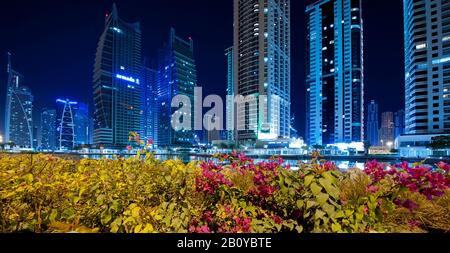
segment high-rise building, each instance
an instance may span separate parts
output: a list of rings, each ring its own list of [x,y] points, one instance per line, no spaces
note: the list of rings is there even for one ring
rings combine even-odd
[[[405,112],[404,110],[400,110],[394,114],[394,123],[395,127],[394,134],[394,139],[395,139],[404,134],[405,130]]]
[[[56,124],[57,119],[56,110],[54,109],[44,109],[41,114],[41,144],[40,146],[42,150],[56,150],[56,139],[57,139],[56,135],[57,123]]]
[[[92,144],[89,141],[90,124],[89,109],[88,105],[83,103],[79,103],[73,107],[74,109],[74,126],[75,142],[75,146]]]
[[[193,112],[194,104],[194,89],[197,84],[197,74],[194,53],[194,43],[192,38],[185,40],[175,34],[175,29],[171,28],[169,39],[164,46],[159,55],[158,64],[157,97],[158,129],[157,142],[158,146],[190,146],[194,144],[195,140],[194,123],[194,115],[186,115],[186,117],[191,116],[191,130],[179,129],[172,128],[172,116],[177,109],[171,107],[172,100],[175,96],[180,95],[188,97],[191,104],[191,112]]]
[[[235,141],[234,121],[235,123],[235,106],[234,99],[228,99],[230,95],[234,98],[235,94],[234,93],[234,55],[233,46],[225,50],[225,54],[227,61],[227,88],[226,93],[227,91],[226,112],[226,130],[225,132],[226,136],[226,140],[231,141]]]
[[[253,144],[257,140],[269,140],[290,138],[290,125],[291,121],[290,110],[291,104],[290,95],[291,67],[290,0],[255,0],[251,1],[239,0],[234,0],[234,87],[235,95],[247,97],[255,97],[259,104],[260,96],[266,96],[268,101],[262,101],[266,106],[255,106],[248,104],[240,104],[237,109],[236,118],[237,141],[243,144]]]
[[[105,28],[101,37],[98,45],[94,69],[93,81],[94,91],[94,112],[95,122],[94,143],[97,145],[117,147],[123,147],[129,144],[128,138],[131,132],[139,132],[141,124],[141,93],[140,81],[142,72],[141,32],[139,23],[128,23],[124,21],[119,17],[116,5],[113,5],[112,13],[106,16],[105,24]]]
[[[368,114],[367,121],[367,141],[373,146],[378,146],[379,144],[379,131],[380,127],[379,122],[379,108],[377,103],[373,100],[372,100],[368,107],[367,116]]]
[[[157,130],[157,115],[156,111],[157,103],[157,71],[148,67],[144,66],[143,68],[142,81],[142,102],[141,131],[141,135],[142,139],[153,140],[156,144]]]
[[[78,102],[67,100],[57,99],[57,108],[56,112],[57,118],[57,123],[56,144],[58,150],[73,150],[76,145],[75,118],[76,107],[78,106]]]
[[[363,47],[363,25],[361,0],[315,0],[306,8],[307,22],[307,81],[307,115],[306,130],[307,142],[312,145],[316,144],[321,145],[340,143],[360,142],[364,140],[364,100]]]
[[[406,134],[411,135],[421,135],[450,133],[450,2],[442,0],[404,0],[405,54],[405,87],[406,103],[405,108]]]
[[[393,146],[394,142],[394,114],[391,112],[385,112],[383,113],[382,114],[382,118],[380,131],[379,140],[379,144],[382,146],[388,147],[389,146]]]
[[[6,97],[5,120],[5,143],[11,142],[16,146],[24,148],[33,148],[33,122],[32,118],[33,106],[33,101],[34,97],[28,87],[24,86],[24,77],[12,68],[11,61],[11,54],[8,52],[8,61],[7,70],[8,76]]]

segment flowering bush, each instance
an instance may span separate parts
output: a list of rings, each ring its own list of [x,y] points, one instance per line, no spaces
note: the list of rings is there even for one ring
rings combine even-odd
[[[450,231],[449,165],[443,162],[436,165],[435,169],[418,164],[411,167],[406,163],[390,166],[373,161],[366,164],[364,171],[352,170],[345,172],[338,170],[334,163],[314,159],[311,163],[300,163],[298,171],[291,170],[282,159],[275,158],[265,162],[256,163],[244,155],[235,153],[230,155],[220,155],[216,157],[219,162],[194,162],[186,164],[176,160],[158,161],[149,153],[143,160],[140,155],[128,159],[104,160],[67,160],[46,155],[0,156],[0,232],[91,232],[134,233],[170,232],[191,233],[222,233],[325,232],[387,232],[428,230]],[[142,141],[133,137],[134,141]]]

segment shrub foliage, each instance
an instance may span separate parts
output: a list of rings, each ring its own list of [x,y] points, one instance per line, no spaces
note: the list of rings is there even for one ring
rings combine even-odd
[[[448,189],[450,185],[449,165],[441,163],[434,169],[418,164],[411,168],[406,164],[390,166],[374,161],[367,163],[364,171],[354,169],[344,172],[338,170],[334,164],[316,159],[309,163],[299,163],[299,170],[292,170],[280,159],[257,163],[243,155],[218,155],[214,162],[193,162],[186,165],[177,160],[159,161],[149,153],[143,160],[139,156],[127,159],[119,158],[115,160],[68,160],[45,155],[0,156],[0,232],[40,232],[163,233],[260,233],[291,232],[295,233],[338,232],[358,233],[365,232],[403,232],[450,231],[450,195]]]

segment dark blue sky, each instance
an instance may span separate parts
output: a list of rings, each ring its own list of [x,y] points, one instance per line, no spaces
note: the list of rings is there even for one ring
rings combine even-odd
[[[92,72],[98,39],[103,30],[105,14],[110,11],[113,1],[107,0],[10,0],[3,1],[0,11],[0,30],[3,34],[0,38],[0,122],[2,131],[6,88],[6,51],[13,52],[13,67],[25,76],[27,84],[35,95],[35,116],[39,115],[40,110],[44,107],[53,107],[56,98],[68,98],[90,103],[92,98]],[[194,38],[199,82],[205,89],[205,93],[225,95],[226,85],[226,68],[224,50],[233,44],[233,7],[232,0],[117,0],[119,15],[128,22],[140,21],[143,34],[144,55],[151,59],[155,57],[156,53],[168,36],[170,26],[174,26],[181,37],[190,37]],[[403,27],[402,0],[363,0],[365,61],[365,84],[366,100],[375,99],[380,103],[381,111],[394,111],[404,107]],[[304,126],[305,102],[304,70],[305,62],[305,0],[292,0],[292,110],[296,117],[296,125],[302,136]]]

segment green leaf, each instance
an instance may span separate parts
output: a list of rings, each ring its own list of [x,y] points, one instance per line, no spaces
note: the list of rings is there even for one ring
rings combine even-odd
[[[323,188],[318,185],[319,184],[313,183],[312,183],[310,187],[311,190],[314,195],[318,195],[320,192],[321,194],[321,192]]]
[[[302,233],[303,231],[303,226],[299,225],[294,228],[296,229],[298,233]]]
[[[314,175],[309,175],[305,177],[304,180],[305,186],[307,187],[311,184],[313,179],[314,179]]]
[[[317,209],[315,214],[315,218],[316,220],[320,219],[326,215],[327,214],[319,209]]]
[[[303,200],[297,200],[297,202],[296,203],[298,208],[301,209],[305,206],[303,205],[305,205]]]
[[[333,217],[335,212],[335,207],[329,204],[325,203],[326,204],[322,205],[323,210],[329,215],[327,216]]]
[[[324,193],[320,193],[316,198],[318,202],[320,205],[324,205],[328,200],[329,199],[329,195]]]
[[[331,227],[333,232],[335,233],[340,232],[342,232],[342,228],[340,224],[334,223],[333,223]]]
[[[307,201],[307,205],[306,209],[309,209],[315,206],[316,204],[316,202],[312,201]]]
[[[322,178],[318,180],[321,186],[322,185],[325,189],[327,193],[335,199],[338,199],[339,197],[339,189],[332,185],[331,181],[328,179]]]

